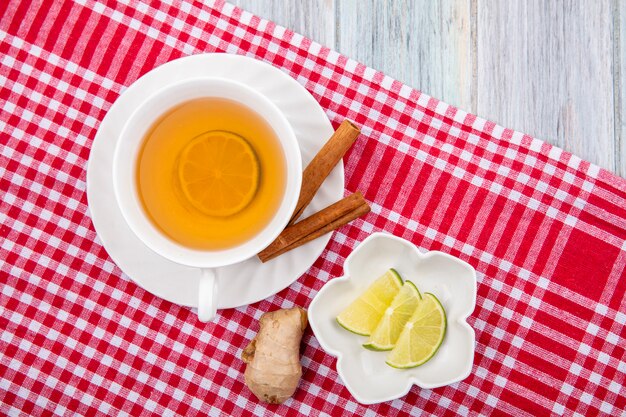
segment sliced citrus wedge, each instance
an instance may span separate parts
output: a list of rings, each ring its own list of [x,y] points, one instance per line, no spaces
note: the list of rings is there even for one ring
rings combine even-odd
[[[372,350],[390,350],[394,347],[399,336],[408,320],[411,318],[421,299],[421,294],[415,285],[409,281],[405,281],[403,286],[393,300],[389,307],[385,311],[379,323],[371,334],[369,339],[363,346]]]
[[[385,311],[399,291],[402,286],[402,278],[394,269],[390,269],[370,285],[363,294],[349,305],[346,309],[341,312],[337,318],[337,322],[346,329],[354,333],[362,335],[369,336],[376,327]]]
[[[388,355],[386,363],[391,366],[397,368],[412,368],[423,364],[432,358],[442,344],[446,330],[446,315],[443,307],[437,298],[432,293],[425,293],[422,300],[419,304],[412,316],[405,325],[397,341],[395,346]]]

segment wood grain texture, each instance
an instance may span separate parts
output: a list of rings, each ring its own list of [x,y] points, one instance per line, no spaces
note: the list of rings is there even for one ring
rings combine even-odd
[[[401,0],[397,1],[375,0],[342,0],[337,3],[339,20],[337,24],[336,45],[339,52],[360,61],[426,93],[456,106],[469,109],[471,105],[471,86],[472,76],[469,0]]]
[[[616,0],[615,4],[613,21],[616,43],[614,50],[615,72],[613,87],[615,91],[616,102],[615,111],[617,118],[615,133],[615,143],[613,149],[615,154],[616,166],[616,173],[621,177],[626,178],[626,0]]]
[[[611,3],[604,1],[589,3],[585,1],[514,1],[480,0],[477,9],[477,114],[552,143],[610,170],[615,171],[614,142],[613,49],[613,24]]]
[[[335,0],[298,0],[294,1],[288,0],[228,0],[233,4],[259,16],[265,18],[314,40],[325,46],[335,49],[336,45],[335,38],[336,13]]]
[[[626,43],[626,0],[528,0],[307,0],[288,2],[281,0],[234,0],[236,5],[303,34],[387,74],[430,95],[499,123],[547,141],[622,176],[626,176],[626,107]]]

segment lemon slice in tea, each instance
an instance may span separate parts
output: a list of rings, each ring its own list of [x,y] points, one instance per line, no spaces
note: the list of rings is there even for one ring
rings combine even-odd
[[[183,194],[194,207],[201,212],[211,216],[226,217],[237,213],[246,207],[253,199],[259,184],[259,163],[252,147],[242,136],[226,131],[213,131],[202,134],[190,141],[181,152],[178,167],[178,176]]]
[[[402,278],[394,269],[390,269],[367,288],[365,292],[337,316],[337,322],[346,329],[354,333],[367,336],[375,329],[384,313],[402,286]]]
[[[412,316],[421,300],[421,294],[415,285],[409,281],[405,281],[403,286],[393,300],[389,307],[385,311],[380,321],[371,335],[369,339],[363,346],[372,350],[391,350],[395,345],[397,340],[405,325]]]
[[[388,355],[386,363],[391,366],[397,368],[412,368],[423,364],[433,357],[441,345],[445,335],[447,324],[445,310],[437,298],[432,293],[425,293],[412,316],[405,325],[393,349]]]

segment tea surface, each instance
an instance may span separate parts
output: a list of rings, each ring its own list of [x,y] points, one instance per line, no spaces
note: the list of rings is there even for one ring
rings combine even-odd
[[[145,212],[154,224],[169,238],[187,247],[205,250],[221,250],[238,245],[252,238],[266,226],[278,209],[284,193],[286,181],[286,166],[282,149],[272,128],[255,112],[243,105],[226,99],[204,98],[184,103],[172,109],[154,123],[145,137],[139,154],[137,168],[137,187]]]

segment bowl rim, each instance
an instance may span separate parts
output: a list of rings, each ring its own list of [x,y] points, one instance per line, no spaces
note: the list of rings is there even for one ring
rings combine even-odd
[[[426,389],[432,389],[452,384],[463,380],[471,374],[475,355],[476,336],[474,328],[467,322],[468,317],[475,311],[477,292],[477,277],[475,268],[468,263],[450,254],[439,251],[431,251],[423,252],[413,243],[400,237],[384,232],[374,232],[358,244],[345,259],[344,266],[344,275],[327,281],[314,297],[309,306],[309,322],[316,338],[324,351],[332,356],[337,358],[336,367],[338,374],[348,390],[359,403],[369,405],[393,400],[407,395],[414,385]],[[317,311],[324,294],[335,285],[350,281],[352,277],[350,269],[351,259],[369,242],[377,239],[387,239],[399,242],[413,250],[419,258],[426,259],[433,256],[440,256],[466,267],[470,270],[473,290],[471,296],[470,308],[456,318],[456,322],[461,324],[471,335],[471,359],[465,371],[457,376],[441,384],[433,384],[425,383],[414,376],[407,376],[408,386],[402,392],[391,394],[383,398],[371,399],[363,395],[351,385],[350,378],[345,377],[346,373],[342,366],[343,358],[343,352],[331,347],[331,343],[327,341],[317,322]]]

